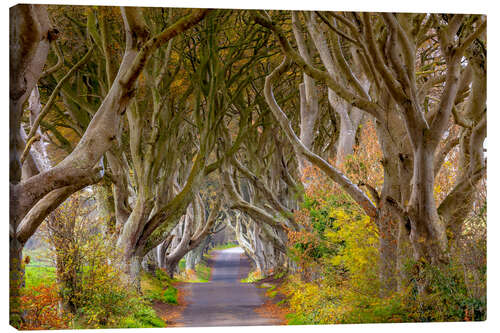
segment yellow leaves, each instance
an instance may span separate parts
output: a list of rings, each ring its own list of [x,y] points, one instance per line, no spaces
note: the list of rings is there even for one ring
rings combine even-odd
[[[349,273],[349,281],[351,285],[364,290],[364,285],[369,287],[370,281],[366,279],[377,273],[378,244],[377,229],[375,225],[368,216],[351,213],[341,208],[334,208],[329,211],[329,217],[335,218],[332,229],[325,231],[325,236],[330,242],[342,244],[337,254],[332,256],[328,260],[328,264],[335,266],[343,266]]]
[[[379,262],[379,231],[374,221],[365,214],[340,187],[314,167],[308,167],[303,174],[308,180],[310,185],[306,190],[306,206],[294,215],[297,221],[307,229],[309,233],[289,233],[290,244],[299,245],[290,250],[299,249],[304,256],[311,245],[319,255],[308,257],[307,265],[298,264],[304,269],[287,283],[292,310],[314,324],[344,322],[351,312],[376,300],[379,295],[380,283],[378,278]],[[375,129],[372,123],[363,125],[360,145],[356,147],[353,155],[348,156],[341,167],[354,182],[363,181],[377,189],[383,184],[383,169],[380,162],[382,156]],[[322,278],[306,283],[300,277],[307,277],[308,271],[316,271]],[[317,266],[312,265],[313,260]]]
[[[315,324],[324,324],[339,323],[342,313],[346,310],[340,301],[342,298],[342,290],[329,285],[321,284],[315,282],[303,283],[298,275],[293,275],[289,277],[289,283],[285,286],[284,291],[289,297],[289,302],[291,310],[301,314],[308,318]]]
[[[295,215],[312,221],[316,221],[321,206],[330,205],[322,209],[328,213],[323,218],[329,221],[323,233],[324,242],[329,249],[319,260],[322,278],[308,283],[302,281],[300,277],[304,276],[310,266],[305,267],[304,271],[290,278],[287,287],[291,310],[315,324],[328,324],[344,322],[346,317],[361,304],[367,304],[378,298],[379,287],[378,272],[378,230],[374,222],[368,217],[350,205],[343,205],[338,202],[332,203],[329,199],[321,201],[318,197],[314,196],[315,206],[307,214],[308,209],[303,209],[300,214]],[[313,239],[311,235],[303,233],[291,233],[288,238],[293,242],[304,243],[309,235],[310,245]]]

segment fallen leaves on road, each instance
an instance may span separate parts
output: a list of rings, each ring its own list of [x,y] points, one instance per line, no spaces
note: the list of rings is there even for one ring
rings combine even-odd
[[[279,319],[279,325],[287,325],[287,321],[286,316],[289,312],[285,307],[278,305],[274,303],[273,299],[268,299],[263,305],[255,309],[255,313],[256,312],[263,317],[268,318]]]
[[[274,318],[279,320],[279,325],[287,325],[287,321],[286,316],[290,311],[286,305],[286,297],[281,289],[284,278],[275,279],[274,277],[268,277],[257,282],[256,285],[261,288],[267,288],[265,295],[267,299],[264,304],[260,307],[255,309],[257,313],[264,317],[270,318]],[[268,291],[272,290],[272,292]]]

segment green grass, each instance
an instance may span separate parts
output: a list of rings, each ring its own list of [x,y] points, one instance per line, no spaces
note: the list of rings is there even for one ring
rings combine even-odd
[[[150,301],[159,301],[165,303],[178,304],[178,293],[177,289],[172,286],[173,280],[169,278],[167,274],[160,270],[157,270],[154,275],[149,273],[144,272],[141,276],[141,288],[144,295],[144,298]]]
[[[151,308],[148,308],[147,311],[137,312],[133,315],[127,317],[122,320],[117,326],[112,328],[148,328],[163,327],[167,327],[164,321],[156,315],[155,311]]]
[[[39,286],[43,284],[50,285],[56,282],[56,273],[55,268],[52,264],[47,258],[47,251],[42,249],[37,249],[33,250],[23,250],[23,258],[30,257],[30,263],[25,266],[25,288],[31,288]]]
[[[29,256],[30,260],[29,266],[47,266],[45,267],[53,266],[53,261],[50,260],[50,254],[47,249],[39,248],[35,249],[31,249],[31,250],[24,249],[23,252],[23,258],[25,258]]]
[[[26,288],[38,287],[37,286],[44,284],[50,285],[56,282],[56,276],[55,267],[39,267],[29,265],[25,267]]]
[[[141,302],[136,302],[136,303],[131,314],[121,319],[117,325],[111,326],[114,328],[147,328],[162,327],[166,327],[166,323],[160,318],[157,315],[153,308],[148,305]]]
[[[177,296],[179,291],[175,288],[171,286],[170,286],[165,289],[160,291],[151,291],[146,294],[145,292],[145,296],[146,298],[151,301],[159,301],[165,303],[174,304],[178,304]]]

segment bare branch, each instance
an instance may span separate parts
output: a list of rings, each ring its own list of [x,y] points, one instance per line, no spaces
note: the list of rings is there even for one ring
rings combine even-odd
[[[81,58],[66,74],[57,84],[51,94],[48,101],[38,115],[33,124],[28,135],[27,141],[29,142],[30,140],[35,134],[41,121],[49,111],[55,101],[56,97],[65,81],[69,79],[75,71],[88,61],[93,50],[94,50],[95,44],[92,44],[91,48],[87,52],[84,57]],[[21,163],[25,159],[29,149],[25,150],[21,158]]]
[[[271,82],[276,79],[287,70],[290,64],[286,57],[281,65],[276,68],[273,72],[266,77],[265,86],[265,98],[274,115],[280,124],[281,128],[285,133],[289,141],[293,146],[297,154],[305,157],[313,164],[317,166],[346,191],[364,210],[367,215],[374,218],[378,215],[377,209],[367,196],[341,172],[332,166],[326,161],[306,148],[297,136],[291,126],[291,124],[286,115],[281,109],[275,100],[272,89]]]
[[[42,78],[52,74],[62,67],[64,63],[64,58],[59,46],[55,41],[51,46],[52,50],[53,50],[57,57],[57,61],[55,65],[42,72],[40,78]]]

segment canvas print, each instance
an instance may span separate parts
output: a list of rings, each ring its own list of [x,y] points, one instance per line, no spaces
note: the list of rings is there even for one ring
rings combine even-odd
[[[9,61],[10,265],[10,325],[22,330],[49,329],[126,328],[266,325],[480,321],[486,320],[486,92],[487,64],[486,15],[473,14],[411,13],[124,7],[22,4],[10,8]]]

